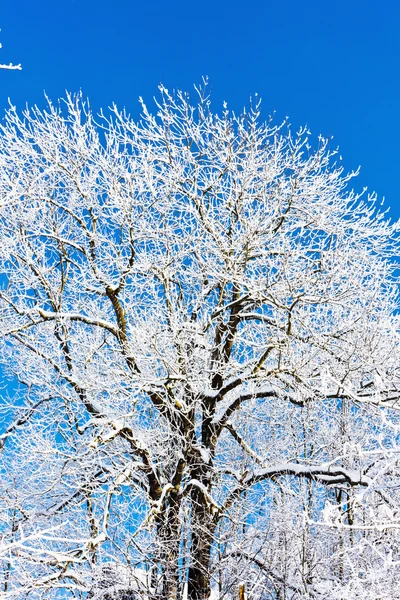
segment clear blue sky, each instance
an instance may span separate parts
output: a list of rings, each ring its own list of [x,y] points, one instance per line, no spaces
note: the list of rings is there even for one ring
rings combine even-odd
[[[25,102],[43,104],[43,89],[54,100],[66,90],[83,90],[95,108],[105,107],[114,101],[134,114],[138,111],[137,99],[140,94],[150,102],[159,83],[188,90],[206,74],[210,79],[215,110],[225,98],[234,109],[239,109],[255,91],[262,96],[265,116],[275,110],[279,119],[288,114],[293,125],[308,124],[314,134],[334,135],[334,143],[339,145],[347,168],[363,167],[357,185],[377,191],[393,209],[393,216],[400,217],[399,161],[400,113],[400,2],[396,0],[287,0],[231,0],[176,1],[134,0],[9,0],[0,11],[1,41],[0,62],[22,62],[22,72],[0,71],[0,111],[4,110],[8,98],[21,107]]]

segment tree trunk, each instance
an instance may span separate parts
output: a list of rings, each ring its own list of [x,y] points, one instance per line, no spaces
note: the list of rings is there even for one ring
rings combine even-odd
[[[211,592],[210,579],[208,569],[210,557],[211,545],[203,538],[206,536],[198,535],[197,533],[192,535],[192,544],[196,544],[196,547],[192,549],[192,553],[191,557],[192,563],[189,568],[188,579],[188,600],[208,600]]]
[[[181,526],[179,516],[179,503],[173,492],[168,500],[168,504],[161,514],[157,523],[157,538],[159,545],[159,549],[156,555],[156,565],[161,568],[161,576],[154,594],[154,599],[161,600],[178,600],[179,574],[179,553],[181,533]]]
[[[209,566],[213,537],[213,533],[215,528],[207,501],[204,492],[198,488],[194,488],[192,495],[192,525],[191,548],[191,561],[188,574],[188,600],[208,600],[211,592]]]
[[[208,536],[201,532],[192,533],[192,543],[191,564],[189,568],[188,579],[188,600],[208,600],[211,592],[209,569],[211,546]]]

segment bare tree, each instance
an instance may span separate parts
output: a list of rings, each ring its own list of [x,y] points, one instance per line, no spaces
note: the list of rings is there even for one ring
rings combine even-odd
[[[305,128],[294,134],[285,126],[260,123],[258,102],[238,117],[223,108],[222,114],[213,114],[204,89],[194,107],[183,92],[171,96],[163,87],[154,117],[142,102],[142,116],[138,123],[116,108],[96,122],[86,102],[68,95],[64,105],[28,110],[20,117],[12,107],[0,128],[0,257],[2,274],[0,296],[0,357],[9,385],[4,388],[0,498],[0,551],[3,598],[136,598],[205,600],[211,598],[291,599],[300,598],[396,598],[399,593],[399,457],[397,272],[398,228],[379,211],[375,197],[349,190],[349,181],[326,140],[319,138],[316,150],[310,147]]]

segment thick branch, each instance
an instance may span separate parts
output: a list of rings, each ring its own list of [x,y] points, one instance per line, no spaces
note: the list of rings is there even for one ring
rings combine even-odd
[[[328,463],[316,466],[289,462],[270,467],[257,471],[243,479],[238,487],[231,492],[225,501],[221,512],[217,515],[218,519],[229,509],[240,495],[251,487],[266,480],[273,480],[278,477],[290,475],[296,477],[319,481],[327,485],[347,484],[351,486],[361,486],[366,487],[371,484],[371,479],[362,473],[362,471],[355,471]]]

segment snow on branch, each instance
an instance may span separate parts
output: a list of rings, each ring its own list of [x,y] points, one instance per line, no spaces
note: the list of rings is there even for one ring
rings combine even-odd
[[[22,68],[21,64],[15,65],[11,63],[7,64],[0,64],[0,69],[11,70],[22,70]]]
[[[258,98],[239,115],[224,107],[213,114],[206,84],[193,105],[186,93],[162,89],[153,113],[142,103],[140,121],[118,110],[95,117],[81,95],[22,112],[11,106],[0,125],[0,365],[7,381],[0,404],[0,577],[4,600],[46,596],[50,600],[77,595],[98,599],[114,592],[117,600],[138,595],[121,573],[143,570],[143,597],[237,600],[238,593],[254,600],[285,595],[329,600],[400,597],[399,479],[400,469],[400,334],[398,268],[400,226],[379,212],[376,196],[355,192],[326,139],[311,140],[305,127],[295,133],[261,120]],[[330,502],[333,527],[319,526]]]
[[[22,68],[21,64],[16,64],[11,63],[7,64],[0,64],[0,69],[11,70],[22,70]],[[2,48],[2,44],[0,42],[0,49]]]

